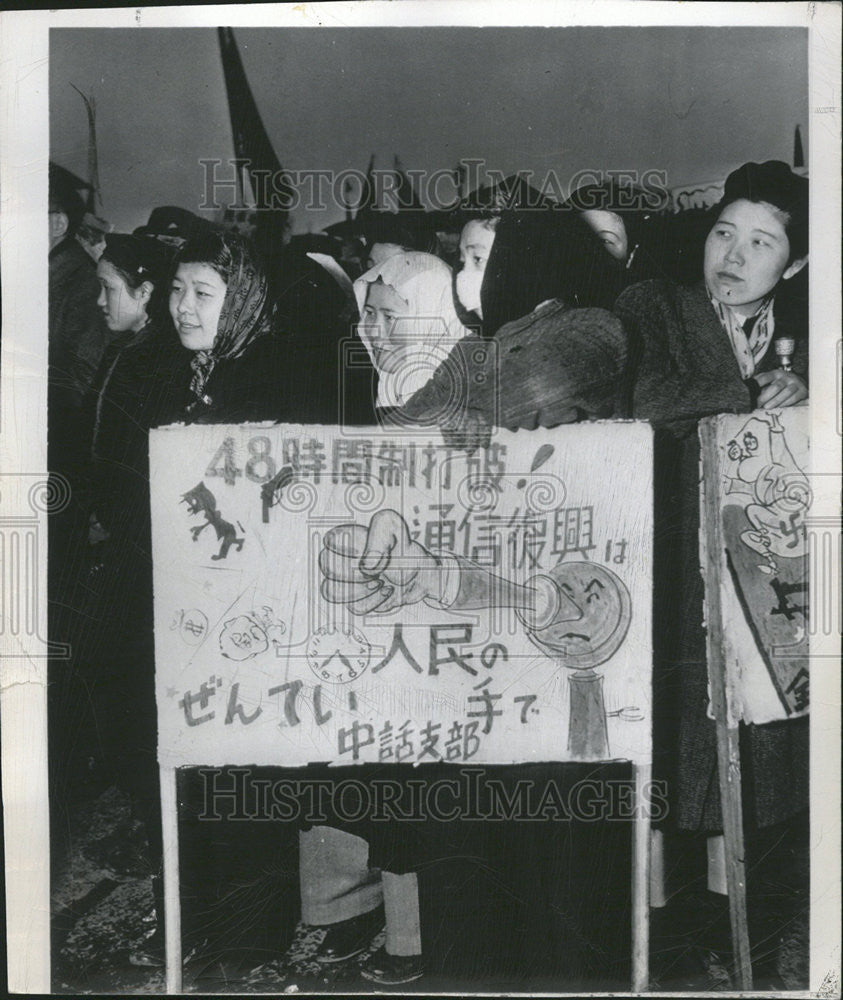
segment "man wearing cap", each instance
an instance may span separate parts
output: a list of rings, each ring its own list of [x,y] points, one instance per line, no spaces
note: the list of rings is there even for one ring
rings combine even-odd
[[[183,208],[176,206],[159,206],[151,210],[148,223],[134,230],[133,236],[150,236],[162,243],[178,249],[189,239],[213,228],[212,223]]]
[[[95,262],[74,237],[84,215],[84,205],[78,191],[66,173],[53,166],[50,171],[49,207],[49,362],[50,468],[71,476],[84,454],[82,406],[85,395],[92,386],[104,351],[110,338],[97,302],[100,291]]]

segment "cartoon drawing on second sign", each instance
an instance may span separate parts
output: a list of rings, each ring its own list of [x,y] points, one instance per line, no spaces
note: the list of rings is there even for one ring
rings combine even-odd
[[[238,551],[242,550],[244,542],[243,537],[238,537],[234,525],[223,518],[217,507],[216,497],[201,480],[194,488],[183,494],[180,502],[187,503],[189,515],[204,514],[206,523],[190,528],[193,541],[197,540],[202,531],[210,525],[214,527],[217,538],[221,542],[219,552],[210,558],[215,561],[225,559],[232,545],[236,546]]]
[[[727,444],[727,456],[731,463],[726,472],[726,496],[736,495],[741,503],[746,503],[745,514],[752,528],[741,533],[741,541],[754,551],[765,557],[766,563],[758,568],[769,574],[777,571],[775,557],[794,558],[806,554],[807,544],[804,517],[810,502],[809,481],[791,453],[779,415],[773,411],[767,419],[756,416],[749,418],[735,437]]]
[[[809,677],[808,626],[810,617],[808,543],[806,517],[811,501],[810,483],[801,466],[807,464],[807,440],[787,434],[797,423],[782,424],[782,414],[772,412],[743,419],[736,434],[724,433],[719,460],[723,471],[723,535],[728,579],[757,654],[763,664],[786,715],[807,710]]]
[[[448,552],[434,553],[412,539],[408,524],[396,510],[386,509],[373,514],[368,528],[355,524],[338,525],[326,534],[319,562],[323,577],[321,593],[329,603],[342,604],[355,615],[384,614],[421,602],[448,612],[497,607],[513,608],[531,641],[557,664],[568,669],[571,703],[568,750],[578,759],[604,759],[609,753],[602,679],[592,668],[608,661],[622,645],[631,623],[631,597],[625,584],[611,569],[591,561],[559,563],[548,572],[531,577],[524,585],[499,577],[466,558]],[[626,722],[629,716],[616,715]]]
[[[249,614],[241,614],[225,621],[219,637],[219,644],[222,655],[229,659],[239,661],[256,657],[273,646],[277,652],[281,645],[281,638],[287,631],[285,623],[275,618],[273,610],[269,607],[263,607],[260,612],[253,611]]]

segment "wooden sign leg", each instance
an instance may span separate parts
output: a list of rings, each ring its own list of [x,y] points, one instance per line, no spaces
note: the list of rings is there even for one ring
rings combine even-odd
[[[716,425],[713,421],[704,421],[699,425],[702,457],[701,502],[703,538],[703,574],[705,582],[707,627],[706,632],[706,647],[712,711],[715,719],[720,796],[723,819],[726,860],[726,877],[729,900],[732,942],[739,989],[746,992],[752,989],[752,974],[747,919],[740,758],[739,748],[738,709],[733,707],[739,682],[731,673],[724,651],[725,643],[722,609],[722,581],[725,571],[725,547],[718,489],[719,473],[719,456]]]
[[[721,804],[723,817],[726,863],[726,880],[729,902],[732,944],[739,989],[743,991],[752,991],[752,972],[748,929],[746,895],[745,850],[743,831],[740,758],[737,727],[729,727],[724,718],[717,718],[717,746]]]
[[[633,767],[635,788],[635,803],[633,835],[632,888],[632,980],[631,989],[633,993],[647,992],[649,985],[649,932],[650,928],[649,897],[650,863],[650,840],[651,820],[649,799],[644,788],[649,785],[651,774],[651,764],[637,764]]]
[[[649,902],[650,908],[664,908],[667,904],[669,896],[666,880],[665,855],[665,848],[663,831],[655,828],[651,831],[650,844],[650,857]]]
[[[160,766],[160,781],[163,845],[166,975],[166,990],[169,995],[182,993],[182,958],[180,892],[177,791],[175,768]]]

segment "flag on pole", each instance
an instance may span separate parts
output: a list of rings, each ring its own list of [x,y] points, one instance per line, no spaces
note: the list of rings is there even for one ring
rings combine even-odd
[[[404,170],[399,157],[395,154],[394,161],[394,174],[396,178],[396,194],[399,205],[399,210],[408,210],[423,211],[423,205],[417,190]]]
[[[85,106],[88,123],[88,184],[86,196],[86,211],[96,216],[97,201],[102,206],[98,174],[98,161],[96,137],[96,123],[95,119],[96,109],[95,100],[92,93],[89,98],[77,87],[71,83],[72,88],[81,96]]]
[[[355,218],[361,221],[373,212],[377,211],[377,195],[375,185],[374,168],[375,156],[371,154],[366,173],[365,183],[361,191],[360,198],[356,207],[356,211]]]
[[[793,164],[793,168],[804,168],[805,164],[800,124],[795,127],[794,141]]]
[[[248,176],[256,208],[274,210],[286,213],[293,201],[294,193],[288,176],[283,169],[265,129],[247,79],[234,36],[231,28],[219,27],[218,33],[236,156],[244,162],[244,173]],[[243,196],[244,176],[238,172],[238,180]]]

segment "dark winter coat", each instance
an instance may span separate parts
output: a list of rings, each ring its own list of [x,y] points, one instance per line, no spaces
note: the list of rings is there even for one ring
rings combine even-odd
[[[86,394],[93,386],[103,354],[111,338],[97,303],[100,289],[93,260],[73,238],[64,240],[52,249],[49,258],[49,358],[50,468],[73,475],[84,454],[84,444],[81,440],[82,405]]]
[[[268,421],[292,423],[371,423],[374,419],[370,384],[365,385],[363,393],[357,386],[352,397],[343,394],[342,370],[339,364],[339,345],[309,344],[303,335],[268,334],[253,341],[238,358],[218,361],[205,385],[205,394],[211,403],[201,402],[189,392],[190,374],[189,364],[184,376],[183,408],[175,419],[189,423],[239,423]]]
[[[189,354],[181,345],[169,321],[158,324],[148,323],[141,331],[122,335],[106,349],[99,373],[97,389],[88,405],[91,428],[91,457],[92,505],[102,525],[112,533],[119,533],[123,542],[141,543],[147,552],[149,479],[148,436],[150,428],[174,421],[179,412]]]
[[[524,316],[501,327],[490,342],[475,334],[462,338],[430,380],[401,410],[401,419],[439,425],[448,439],[476,446],[487,440],[490,427],[534,429],[615,415],[626,355],[626,339],[620,322],[609,312],[599,308],[572,308],[558,300],[550,300]]]
[[[654,692],[655,772],[674,781],[671,811],[681,829],[721,829],[714,724],[705,714],[708,702],[703,605],[704,594],[699,559],[699,460],[698,419],[719,413],[752,411],[754,402],[750,386],[744,382],[729,343],[702,284],[688,288],[662,280],[644,282],[626,290],[617,301],[616,310],[631,341],[625,389],[627,415],[650,421],[655,429]],[[808,805],[808,720],[800,719],[742,727],[744,785],[751,806],[748,820],[762,827],[783,820]],[[793,370],[806,378],[808,359],[807,338],[798,338]],[[776,357],[771,345],[757,367],[758,372],[776,368]],[[792,333],[777,318],[776,334]]]

